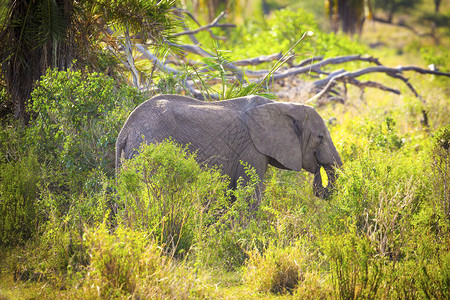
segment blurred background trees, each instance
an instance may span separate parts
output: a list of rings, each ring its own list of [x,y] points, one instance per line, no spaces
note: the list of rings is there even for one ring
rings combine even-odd
[[[387,22],[392,23],[395,15],[401,12],[406,13],[416,8],[418,4],[422,3],[422,0],[373,0],[373,5],[375,9],[380,11],[386,16],[385,18]],[[436,3],[441,1],[437,1],[433,1]],[[440,3],[437,4],[437,8]]]
[[[329,18],[331,26],[334,32],[336,32],[340,29],[344,32],[352,35],[356,33],[360,34],[362,29],[363,24],[365,20],[366,9],[370,12],[370,7],[368,2],[364,0],[327,0],[326,3],[326,8]]]

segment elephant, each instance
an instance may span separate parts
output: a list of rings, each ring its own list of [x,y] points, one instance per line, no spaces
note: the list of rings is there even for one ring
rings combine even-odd
[[[120,171],[122,160],[132,158],[137,155],[141,143],[158,143],[170,138],[179,144],[187,145],[188,149],[197,153],[196,159],[200,163],[210,166],[218,166],[223,174],[229,175],[231,189],[236,189],[240,176],[246,184],[249,179],[241,162],[245,162],[252,166],[262,182],[269,164],[278,168],[299,171],[303,169],[314,174],[313,187],[314,195],[325,199],[329,197],[336,178],[335,168],[339,168],[343,163],[334,145],[329,132],[323,120],[313,107],[295,103],[274,101],[261,96],[249,96],[214,102],[201,101],[186,96],[165,94],[152,97],[134,109],[124,124],[117,138],[116,145],[116,172]],[[328,187],[323,187],[320,171],[321,166],[325,169],[329,182]]]

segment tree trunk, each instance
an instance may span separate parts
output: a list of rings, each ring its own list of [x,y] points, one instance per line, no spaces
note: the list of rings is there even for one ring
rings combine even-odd
[[[327,7],[328,5],[328,12],[331,24],[333,31],[337,31],[340,25],[343,32],[347,33],[352,35],[356,33],[360,34],[362,26],[364,20],[365,8],[365,4],[364,0],[338,0],[337,2],[332,0],[328,0]]]
[[[438,14],[439,12],[441,1],[442,0],[434,0],[435,8],[435,13]]]
[[[2,69],[14,109],[14,117],[25,123],[29,120],[27,108],[34,83],[44,74],[47,68],[52,67],[62,69],[67,68],[71,59],[70,45],[66,39],[67,28],[69,27],[73,0],[57,0],[53,2],[42,0],[38,1],[22,0],[13,2],[8,13],[8,17],[0,34],[1,43],[0,58],[2,62]],[[38,13],[45,8],[49,10],[44,14]]]

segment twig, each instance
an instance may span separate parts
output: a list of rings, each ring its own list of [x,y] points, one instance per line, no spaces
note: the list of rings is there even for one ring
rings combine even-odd
[[[168,41],[166,43],[170,46],[195,54],[202,56],[202,57],[213,58],[214,56],[203,49],[200,46],[196,45],[189,45],[185,44],[181,45],[173,43],[172,43]],[[230,62],[226,62],[223,66],[228,70],[230,70],[236,77],[240,83],[244,83],[245,82],[243,72],[243,70],[239,69],[237,66]]]
[[[189,30],[183,19],[182,24],[185,31],[177,34],[171,35],[174,37],[184,35],[188,35],[190,39],[195,45],[199,45],[200,43],[195,36],[195,34],[201,31],[207,31],[213,39],[220,40],[226,40],[228,37],[220,37],[213,34],[210,28],[215,27],[235,27],[235,24],[217,24],[221,18],[225,17],[225,13],[223,12],[210,24],[205,26],[201,26],[201,25],[191,13],[185,10],[179,9],[174,10],[179,14],[177,15],[185,14],[195,22],[200,28],[193,30]]]
[[[317,61],[321,61],[325,58],[322,56],[314,56],[314,57],[303,60],[298,64],[294,67],[300,67],[308,65]]]
[[[434,37],[432,33],[422,33],[418,31],[413,27],[404,23],[394,23],[391,21],[383,19],[377,17],[373,17],[372,19],[373,21],[381,23],[386,24],[393,26],[401,27],[409,30],[419,37],[430,36],[430,37]]]
[[[211,34],[213,33],[208,29],[215,27],[225,28],[236,27],[236,26],[237,25],[228,23],[222,24],[218,24],[219,21],[225,16],[225,12],[222,12],[220,15],[209,24],[204,26],[202,26],[194,30],[188,30],[178,33],[172,35],[170,36],[175,37],[183,35],[190,35],[195,34],[202,31],[207,31]],[[215,36],[216,39],[226,40],[226,37],[219,37]],[[193,18],[192,14],[191,17]]]
[[[240,66],[257,65],[267,62],[274,61],[281,59],[282,55],[281,51],[280,53],[275,54],[263,56],[235,61],[234,63],[236,66]]]

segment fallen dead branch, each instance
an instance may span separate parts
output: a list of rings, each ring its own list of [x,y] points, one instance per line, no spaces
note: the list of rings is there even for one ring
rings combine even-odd
[[[314,87],[316,88],[323,87],[321,91],[311,98],[306,101],[306,103],[310,103],[324,96],[330,88],[332,88],[336,81],[351,83],[354,78],[370,73],[385,73],[392,77],[400,79],[405,82],[410,89],[414,94],[417,97],[424,103],[424,100],[411,85],[406,78],[401,75],[403,72],[412,71],[423,74],[430,74],[450,77],[450,73],[446,73],[442,72],[429,70],[413,66],[400,66],[395,68],[391,68],[380,65],[379,66],[366,68],[351,72],[349,71],[342,71],[337,74],[331,74],[328,78],[314,82]],[[401,93],[397,90],[391,89],[374,82],[370,82],[369,86],[396,93],[397,94]],[[360,84],[355,82],[355,86]]]

